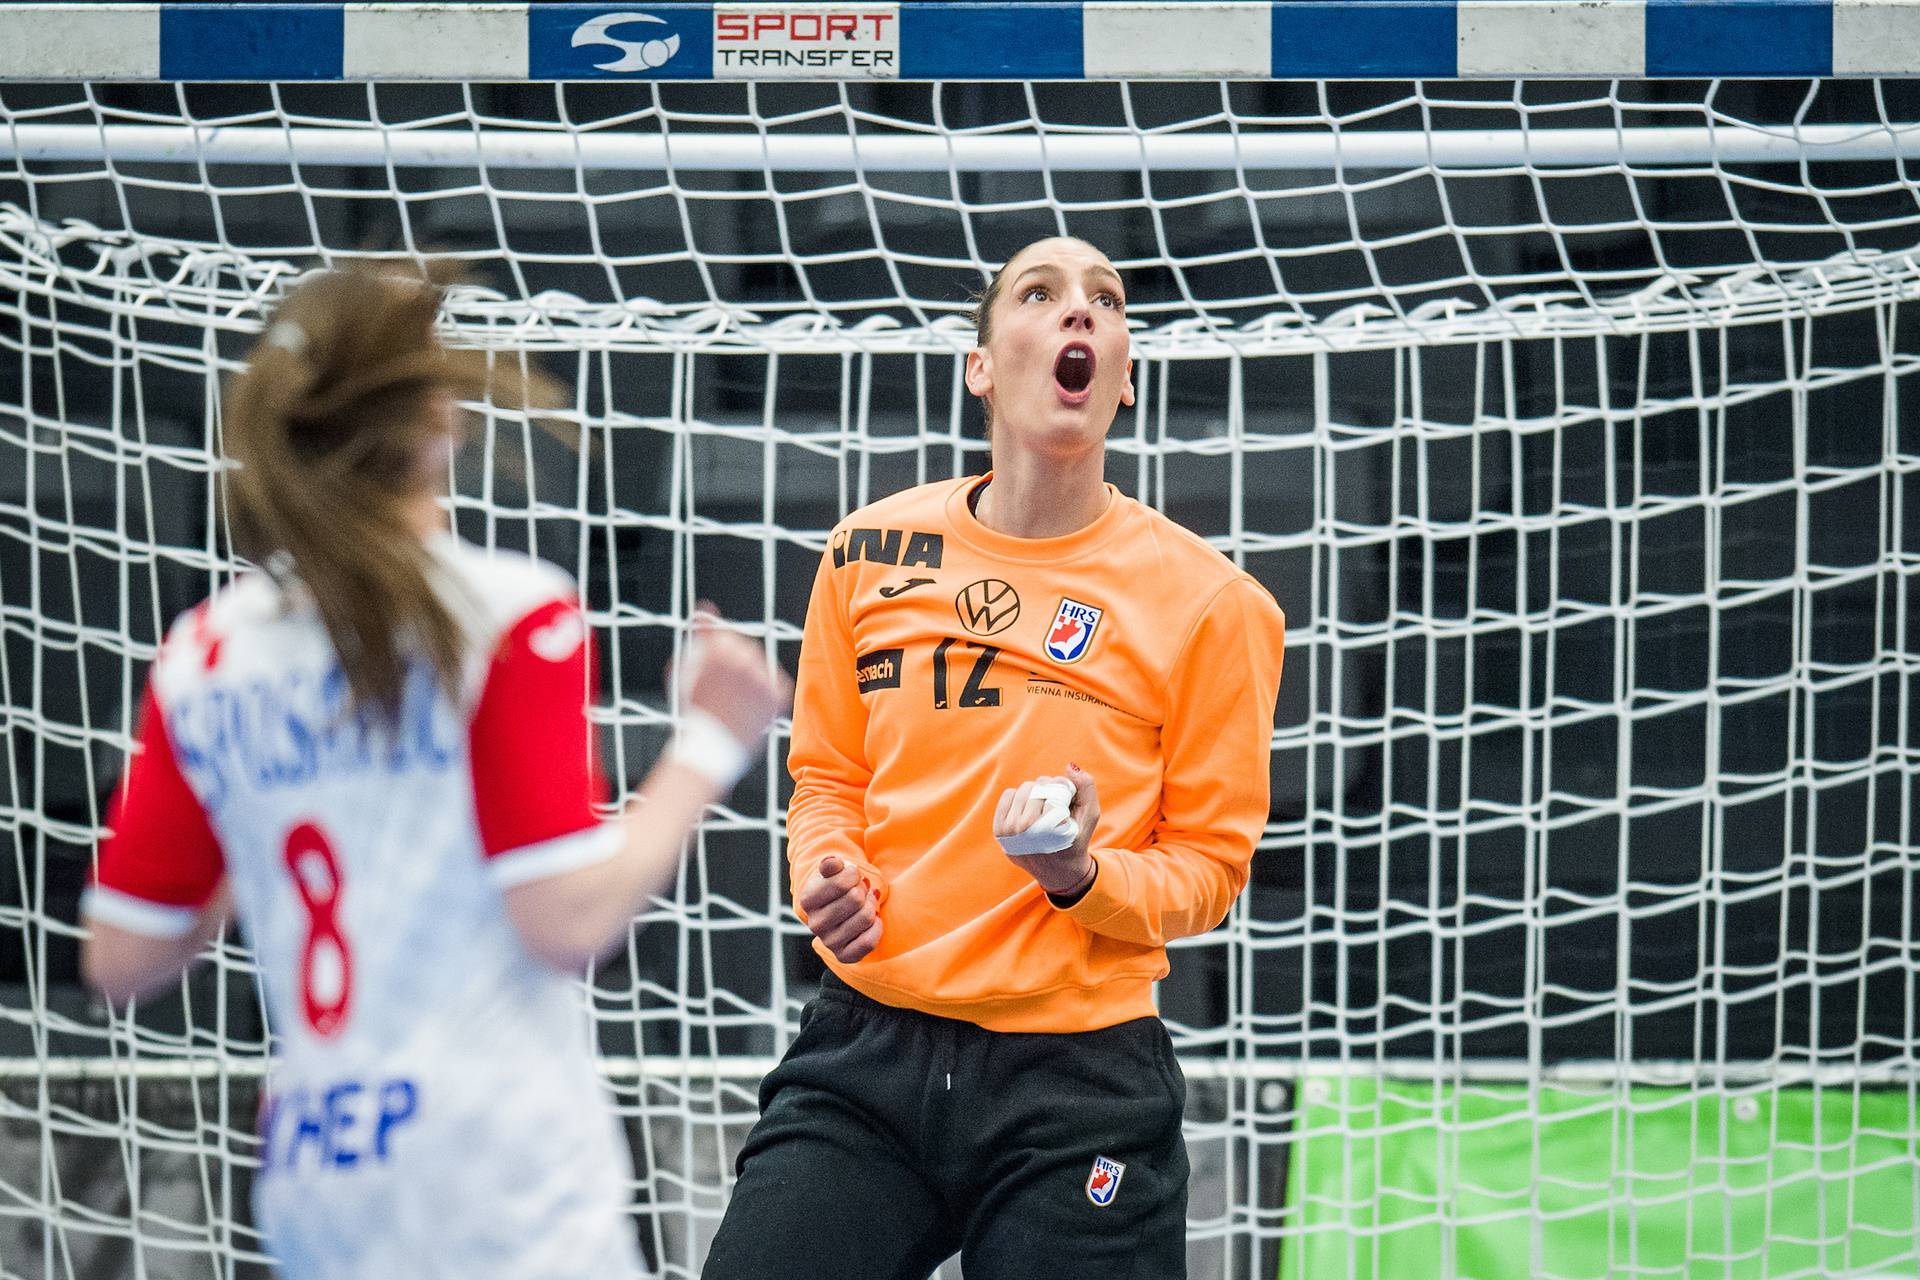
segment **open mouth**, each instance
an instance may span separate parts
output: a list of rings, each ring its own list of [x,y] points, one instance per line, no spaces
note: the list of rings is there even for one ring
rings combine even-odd
[[[1054,367],[1054,377],[1061,391],[1067,398],[1077,400],[1085,396],[1094,377],[1096,360],[1092,349],[1086,343],[1071,343],[1060,351]]]

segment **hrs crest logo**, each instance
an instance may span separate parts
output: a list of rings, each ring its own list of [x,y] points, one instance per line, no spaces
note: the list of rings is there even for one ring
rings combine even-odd
[[[1047,631],[1045,646],[1048,656],[1060,664],[1075,664],[1086,655],[1095,632],[1103,616],[1103,609],[1067,598],[1063,598]]]
[[[1109,1207],[1115,1198],[1126,1167],[1124,1163],[1113,1160],[1103,1155],[1097,1155],[1095,1159],[1085,1187],[1087,1198],[1098,1207]]]

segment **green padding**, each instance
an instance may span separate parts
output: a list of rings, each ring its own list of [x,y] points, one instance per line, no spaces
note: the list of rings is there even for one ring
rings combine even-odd
[[[1621,1276],[1732,1280],[1861,1275],[1920,1277],[1920,1097],[1906,1089],[1855,1093],[1848,1089],[1694,1090],[1635,1088],[1623,1094],[1602,1087],[1446,1086],[1336,1079],[1307,1080],[1302,1087],[1301,1132],[1290,1163],[1281,1280],[1331,1280],[1336,1277],[1602,1278]]]

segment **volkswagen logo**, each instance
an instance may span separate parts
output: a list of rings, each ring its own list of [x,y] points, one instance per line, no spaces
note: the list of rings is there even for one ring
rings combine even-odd
[[[989,578],[976,581],[964,588],[955,598],[956,611],[963,626],[972,634],[990,636],[1005,630],[1017,620],[1020,612],[1020,600],[1012,585],[1002,580]]]

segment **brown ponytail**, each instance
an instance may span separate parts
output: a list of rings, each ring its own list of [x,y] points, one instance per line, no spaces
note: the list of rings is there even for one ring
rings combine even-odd
[[[462,628],[436,590],[431,554],[409,522],[408,509],[434,483],[427,463],[435,437],[449,431],[448,399],[523,399],[524,388],[510,366],[490,369],[485,352],[443,348],[434,330],[445,290],[422,275],[366,265],[311,276],[288,293],[224,397],[222,421],[226,451],[237,465],[227,476],[230,523],[237,550],[256,563],[271,566],[282,557],[312,595],[357,704],[397,718],[411,651],[424,651],[444,687],[457,691],[463,654]]]

